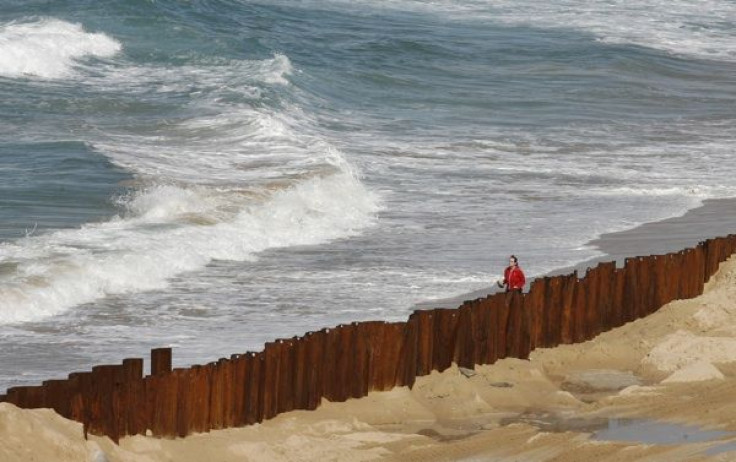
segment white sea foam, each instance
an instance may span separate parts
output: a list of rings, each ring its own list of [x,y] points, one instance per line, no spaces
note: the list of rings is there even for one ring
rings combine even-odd
[[[602,41],[612,43],[629,43],[667,51],[676,54],[685,54],[715,59],[736,60],[736,43],[733,26],[736,15],[736,4],[727,0],[708,0],[696,2],[685,0],[656,0],[618,1],[600,0],[589,1],[571,0],[543,3],[527,0],[505,0],[491,3],[490,13],[497,16],[497,20],[517,24],[526,24],[544,27],[574,28],[593,33]]]
[[[77,81],[103,92],[156,93],[186,94],[189,100],[177,119],[154,122],[132,118],[128,122],[94,131],[86,141],[93,148],[137,177],[136,190],[118,200],[126,213],[108,222],[84,225],[80,230],[65,230],[0,245],[0,263],[14,266],[16,270],[0,275],[0,324],[37,320],[113,294],[126,294],[165,287],[172,276],[201,269],[214,260],[248,260],[269,248],[317,244],[355,234],[372,223],[380,201],[359,181],[359,174],[315,128],[313,118],[290,98],[288,77],[294,70],[287,56],[279,54],[264,60],[205,59],[201,64],[168,68],[164,66],[133,66],[120,62],[107,62],[90,72],[74,67],[77,59],[86,55],[107,56],[121,48],[113,39],[114,49],[84,47],[86,38],[91,43],[107,43],[103,34],[88,34],[80,26],[55,20],[45,20],[23,25],[11,24],[5,27],[6,37],[42,35],[44,39],[27,39],[25,43],[42,42],[55,33],[65,38],[79,34],[78,52],[46,50],[55,68],[39,68],[35,75],[51,78],[66,77],[79,70]],[[265,92],[278,92],[276,104],[252,104]]]
[[[728,0],[704,0],[695,2],[687,0],[567,0],[541,3],[535,0],[468,0],[461,2],[453,0],[385,0],[380,2],[347,0],[319,0],[319,4],[335,4],[343,8],[347,5],[353,6],[357,3],[366,9],[377,8],[439,13],[445,18],[483,20],[544,28],[572,28],[591,33],[603,42],[633,44],[681,55],[693,55],[711,59],[736,61],[736,41],[734,37],[734,23],[736,16],[736,3]]]
[[[0,75],[13,78],[25,76],[30,76],[51,79],[67,78],[75,75],[75,67],[81,58],[90,57],[108,58],[122,50],[121,43],[101,32],[95,33],[86,31],[81,25],[54,19],[46,18],[32,21],[7,23],[0,26]]]
[[[185,93],[196,97],[203,96],[203,91],[217,97],[214,101],[222,101],[233,95],[244,96],[251,99],[260,99],[264,84],[277,87],[289,86],[288,78],[294,71],[292,63],[286,55],[277,53],[271,58],[259,60],[246,60],[215,58],[202,58],[199,63],[175,66],[157,65],[129,65],[111,64],[85,76],[84,83],[105,90],[117,92],[123,89],[127,92],[136,93]]]
[[[6,275],[0,287],[0,324],[34,320],[59,313],[71,307],[113,294],[121,294],[163,288],[171,277],[184,272],[201,269],[213,260],[248,260],[264,249],[288,246],[317,244],[351,235],[372,224],[378,207],[377,199],[350,173],[337,174],[312,178],[271,194],[263,200],[255,200],[224,220],[217,221],[216,207],[244,200],[235,198],[239,192],[211,192],[206,189],[183,189],[172,186],[151,188],[130,199],[130,215],[104,223],[87,225],[79,230],[68,230],[0,245],[0,263],[17,263],[17,270],[11,275]],[[190,220],[192,213],[211,213],[210,220]]]

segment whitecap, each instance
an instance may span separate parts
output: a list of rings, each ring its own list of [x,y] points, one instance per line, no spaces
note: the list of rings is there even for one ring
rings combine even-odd
[[[54,79],[69,78],[75,76],[75,67],[81,59],[88,57],[109,58],[123,49],[121,43],[101,32],[87,32],[82,25],[51,18],[44,18],[31,21],[6,23],[0,26],[0,75],[12,78],[26,76],[39,77],[45,79]]]

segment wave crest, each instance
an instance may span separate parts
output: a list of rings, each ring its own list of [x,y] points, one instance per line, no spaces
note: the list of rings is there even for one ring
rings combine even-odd
[[[74,67],[79,59],[90,56],[104,58],[113,56],[122,49],[121,43],[103,33],[92,33],[85,31],[82,25],[49,18],[28,22],[13,22],[0,26],[0,75],[13,78],[31,76],[47,79],[59,79],[74,76]]]
[[[327,176],[316,176],[287,188],[273,191],[266,197],[249,197],[240,191],[220,191],[209,188],[185,189],[174,186],[157,186],[139,192],[128,200],[130,216],[96,224],[89,224],[78,230],[68,230],[0,245],[0,265],[15,268],[10,274],[0,274],[0,324],[31,321],[61,313],[69,308],[110,295],[130,293],[165,288],[170,278],[185,272],[199,270],[214,260],[247,261],[265,249],[302,245],[313,245],[353,235],[373,224],[379,207],[377,197],[366,189],[358,179],[346,172]],[[235,203],[247,204],[236,211],[231,209]]]

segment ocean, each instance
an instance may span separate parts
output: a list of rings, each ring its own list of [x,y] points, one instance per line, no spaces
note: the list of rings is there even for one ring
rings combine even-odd
[[[172,346],[175,366],[206,362],[235,353],[260,350],[264,342],[361,319],[404,320],[418,303],[482,289],[500,277],[509,254],[516,254],[528,275],[537,275],[601,255],[589,242],[598,236],[683,214],[710,199],[735,197],[736,95],[736,4],[728,0],[688,1],[385,0],[178,1],[172,0],[50,1],[0,0],[0,388],[37,382],[129,357],[145,357],[151,347]]]

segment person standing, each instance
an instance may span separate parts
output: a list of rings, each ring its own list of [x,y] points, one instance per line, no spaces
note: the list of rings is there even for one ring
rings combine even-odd
[[[516,291],[520,292],[523,290],[525,283],[525,276],[522,270],[519,266],[517,257],[514,255],[509,256],[509,265],[504,272],[504,278],[502,284],[498,284],[502,287],[505,287],[506,292]]]

